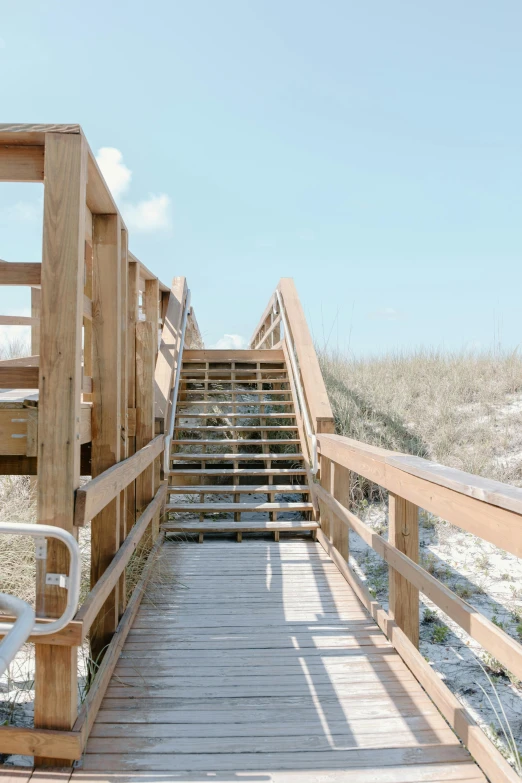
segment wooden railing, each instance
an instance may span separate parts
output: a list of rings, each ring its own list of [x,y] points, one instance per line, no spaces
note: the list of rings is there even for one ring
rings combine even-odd
[[[48,637],[30,637],[36,645],[35,703],[34,728],[0,727],[0,753],[34,755],[36,765],[51,765],[80,758],[88,733],[140,600],[142,590],[160,546],[159,522],[167,490],[161,471],[165,424],[173,376],[181,355],[181,317],[187,290],[185,278],[177,277],[169,289],[129,252],[127,230],[79,126],[0,126],[0,181],[45,181],[42,263],[0,263],[0,285],[28,285],[32,291],[31,357],[0,362],[0,387],[36,390],[23,401],[28,418],[24,447],[0,460],[0,472],[37,475],[37,521],[61,527],[76,535],[81,527],[91,522],[91,590],[71,623],[60,632]],[[64,599],[62,588],[46,584],[45,573],[68,574],[68,559],[61,543],[48,542],[46,569],[37,563],[36,615],[48,619],[62,614]],[[77,650],[88,637],[91,657],[99,667],[78,715]],[[148,558],[139,584],[126,603],[125,569],[137,546]],[[201,338],[192,312],[189,331],[194,344]],[[80,487],[80,475],[93,477]]]
[[[295,347],[302,382],[315,430],[320,461],[319,481],[312,482],[314,504],[318,509],[321,528],[318,532],[318,540],[334,561],[364,605],[441,712],[493,783],[516,783],[520,778],[459,701],[419,652],[419,592],[427,597],[517,678],[522,679],[522,645],[419,565],[419,508],[427,511],[517,556],[522,557],[522,489],[448,468],[417,457],[390,451],[334,434],[334,422],[314,348],[292,280],[282,279],[278,286]],[[366,586],[349,564],[349,535],[350,529],[389,564],[389,611],[385,611],[370,594]],[[353,473],[389,491],[389,533],[387,541],[351,511],[350,489]],[[278,301],[274,293],[252,337],[251,347],[275,347],[274,332],[280,327]],[[283,335],[283,349],[289,350]]]

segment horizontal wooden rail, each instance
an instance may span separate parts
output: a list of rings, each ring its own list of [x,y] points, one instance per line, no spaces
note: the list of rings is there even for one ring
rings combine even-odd
[[[87,636],[92,624],[110,593],[117,583],[119,578],[139,544],[149,524],[155,515],[161,508],[167,492],[167,485],[163,484],[134,525],[129,534],[101,578],[90,592],[75,617],[76,621],[81,622],[83,637]]]
[[[517,556],[522,558],[522,489],[476,477],[456,470],[447,469],[446,475],[441,470],[441,466],[433,465],[429,461],[403,455],[336,435],[325,434],[317,436],[319,453],[399,496],[461,528]],[[488,501],[476,499],[474,487],[482,493],[482,497],[491,497]],[[515,513],[514,508],[520,508],[520,513]]]
[[[315,484],[314,491],[320,500],[326,504],[342,522],[350,527],[379,555],[393,568],[403,576],[438,606],[477,642],[503,664],[509,671],[522,679],[522,646],[473,607],[464,601],[447,587],[378,534],[347,509],[328,492],[319,485]]]
[[[0,261],[0,285],[33,286],[41,286],[41,263],[24,263]]]
[[[35,325],[39,323],[39,319],[26,316],[20,316],[0,315],[0,326],[12,325],[17,326],[30,326]]]
[[[83,526],[89,521],[146,469],[163,450],[164,442],[164,435],[159,435],[134,455],[118,463],[84,485],[76,491],[74,522],[76,526]]]
[[[520,783],[520,778],[458,700],[423,657],[401,629],[394,622],[380,604],[371,597],[367,588],[346,561],[320,529],[317,540],[329,555],[352,588],[366,609],[377,623],[418,681],[470,752],[492,783]]]

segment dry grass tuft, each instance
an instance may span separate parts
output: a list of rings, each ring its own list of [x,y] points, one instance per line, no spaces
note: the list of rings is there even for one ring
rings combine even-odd
[[[320,361],[336,421],[337,432],[352,438],[383,447],[423,457],[479,475],[522,486],[522,356],[517,352],[449,353],[433,350],[420,350],[410,354],[390,354],[380,357],[359,359],[331,353],[320,353]]]

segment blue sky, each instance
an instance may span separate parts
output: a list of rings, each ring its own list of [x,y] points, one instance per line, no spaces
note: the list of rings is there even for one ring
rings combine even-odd
[[[293,275],[317,342],[363,354],[428,345],[452,349],[490,346],[496,336],[509,348],[520,342],[522,127],[522,5],[519,0],[356,1],[352,0],[220,0],[75,2],[28,0],[21,4],[4,4],[0,18],[0,102],[2,122],[80,122],[94,151],[109,147],[102,155],[130,232],[131,249],[166,282],[179,273],[187,276],[206,345],[214,345],[225,333],[249,337],[279,277]],[[0,259],[41,260],[41,185],[0,185]],[[3,314],[27,307],[27,293],[12,290],[3,294]]]

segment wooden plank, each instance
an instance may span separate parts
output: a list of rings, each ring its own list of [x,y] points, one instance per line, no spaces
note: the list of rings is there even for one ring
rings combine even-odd
[[[0,730],[0,748],[2,753],[8,754],[41,757],[42,754],[52,754],[57,759],[79,759],[81,755],[80,735],[76,732],[26,728],[1,725]],[[5,783],[4,770],[0,774],[1,781]],[[6,774],[9,776],[10,771]]]
[[[93,215],[115,215],[119,214],[114,200],[101,172],[95,157],[90,149],[88,149],[88,158],[87,162],[88,168],[88,178],[86,194],[86,200],[87,206]]]
[[[266,768],[268,760],[261,754],[189,754],[169,754],[147,753],[135,754],[131,753],[127,754],[108,753],[100,754],[85,754],[83,769],[88,770],[126,770],[131,763],[134,770],[151,772],[160,771],[180,772],[189,768],[191,772],[211,771],[216,772],[226,771],[251,772]],[[332,768],[341,769],[355,769],[373,767],[394,767],[404,763],[425,764],[448,762],[470,762],[470,755],[458,745],[425,745],[417,748],[363,749],[340,750],[335,753],[331,751],[311,751],[301,755],[298,766],[308,770],[314,769],[319,770]],[[269,767],[281,770],[295,770],[297,761],[296,753],[288,752],[276,752],[269,756]]]
[[[41,292],[39,288],[31,287],[31,315],[34,320],[31,330],[31,350],[32,358],[38,357],[40,350],[40,328],[41,306]]]
[[[391,619],[378,602],[371,597],[366,587],[322,533],[318,532],[318,541],[330,555],[367,610],[373,617],[390,640],[407,665],[468,749],[481,768],[493,783],[518,783],[518,776],[476,723],[463,706],[422,656],[406,635]]]
[[[318,783],[318,779],[330,783],[445,783],[449,781],[459,781],[459,783],[486,783],[486,779],[474,763],[441,763],[425,765],[421,763],[380,768],[374,766],[367,769],[333,769],[325,767],[319,774],[317,770],[297,769],[276,770],[267,761],[266,767],[257,769],[255,776],[267,783]],[[150,772],[104,772],[73,770],[73,783],[150,783]],[[195,783],[208,783],[208,773],[203,772],[199,775],[186,770],[184,774],[185,779]],[[219,772],[219,783],[237,783],[238,778],[235,771]],[[154,783],[172,783],[172,774],[168,772],[154,772]]]
[[[41,282],[42,268],[42,263],[24,262],[8,262],[0,260],[0,285],[35,286],[40,286]]]
[[[163,449],[164,438],[160,435],[134,455],[118,463],[98,477],[88,482],[76,491],[75,520],[75,526],[82,526],[98,513],[146,468],[150,465]]]
[[[167,430],[168,417],[170,412],[170,395],[173,384],[174,373],[180,356],[183,310],[187,292],[186,281],[185,277],[175,277],[172,282],[171,291],[168,300],[168,305],[163,323],[160,346],[156,364],[154,381],[155,417],[163,420],[165,433]]]
[[[171,455],[173,460],[178,461],[235,461],[240,462],[261,460],[270,461],[281,460],[290,462],[303,460],[303,454],[299,453],[251,453],[247,452],[211,453],[200,453],[176,452]]]
[[[92,326],[93,348],[93,432],[91,466],[93,479],[101,476],[120,461],[122,419],[121,400],[121,237],[121,227],[118,215],[93,215],[93,311]],[[103,575],[117,552],[120,544],[120,504],[117,496],[108,501],[100,511],[92,517],[91,532],[91,590]],[[108,597],[97,619],[92,623],[90,639],[92,658],[97,661],[110,640],[118,624],[118,592],[116,587]]]
[[[0,325],[31,326],[36,325],[37,322],[35,318],[24,316],[18,316],[0,315]]]
[[[274,318],[269,328],[263,334],[259,341],[255,347],[256,350],[259,350],[263,344],[267,341],[280,325],[282,319],[279,314],[276,318]]]
[[[402,575],[390,567],[389,572],[389,615],[417,648],[419,644],[419,590]],[[417,506],[391,493],[389,493],[389,532],[388,539],[389,543],[417,564],[419,556],[419,523],[418,518],[419,512]]]
[[[284,531],[288,530],[297,531],[301,531],[316,530],[319,526],[317,522],[304,520],[277,520],[255,521],[245,520],[239,521],[227,520],[206,520],[200,521],[192,520],[168,521],[162,524],[162,529],[171,532],[232,532],[236,531],[249,532],[259,532],[277,530]]]
[[[305,394],[312,421],[312,425],[316,433],[323,432],[334,432],[334,420],[326,389],[317,358],[314,345],[298,295],[292,278],[282,278],[279,283],[279,288],[283,301],[289,326],[291,330],[294,345],[297,356]]]
[[[284,511],[296,511],[309,510],[313,507],[311,503],[307,502],[272,502],[250,503],[247,501],[243,501],[237,504],[231,503],[212,502],[208,503],[191,503],[185,504],[179,503],[166,505],[166,511],[171,512],[193,512],[205,511],[209,513],[216,513],[229,511],[236,512],[257,511],[261,512],[277,510]]]
[[[136,325],[136,450],[141,449],[148,445],[154,436],[154,371],[155,357],[158,335],[157,329],[151,321],[139,321]],[[154,496],[154,464],[148,463],[137,476],[136,485],[136,508],[138,513],[142,513]],[[159,435],[162,447],[164,442],[163,436]]]
[[[4,409],[0,411],[0,455],[25,455],[27,448],[27,439],[28,417],[27,409],[24,411]]]
[[[38,389],[39,385],[39,368],[34,366],[24,366],[2,365],[0,368],[0,388]]]
[[[515,673],[518,677],[522,677],[522,646],[497,626],[460,598],[438,580],[380,536],[350,512],[345,509],[333,498],[327,495],[321,487],[315,485],[314,490],[337,514],[348,525],[394,569],[441,608],[449,616],[496,658],[504,664],[509,671]]]
[[[228,363],[233,362],[254,362],[269,363],[270,365],[280,363],[284,361],[283,351],[270,349],[266,350],[239,349],[185,349],[183,355],[183,361],[184,365],[189,363],[206,362]],[[254,365],[253,371],[257,370]]]
[[[22,475],[37,476],[37,461],[36,457],[30,457],[18,455],[0,455],[0,475]]]
[[[39,523],[55,525],[74,533],[74,492],[80,480],[80,426],[82,309],[84,257],[86,173],[86,146],[82,135],[51,133],[45,139],[45,172],[43,250],[41,272],[41,342],[39,375],[37,516]],[[70,730],[77,713],[77,648],[38,643],[36,652],[34,724],[36,728]],[[52,617],[60,616],[65,607],[66,597],[63,588],[48,585],[37,597],[37,613]],[[48,540],[46,570],[50,573],[67,573],[69,557],[66,548],[61,542]],[[54,757],[36,757],[35,765],[53,765]]]
[[[0,144],[5,145],[44,145],[46,134],[82,134],[80,125],[76,124],[42,124],[0,123]]]
[[[136,522],[107,569],[89,594],[76,615],[75,620],[82,623],[82,631],[84,639],[88,633],[94,619],[102,607],[111,590],[115,585],[137,547],[148,525],[163,503],[166,490],[165,484],[157,492],[153,501],[149,504],[144,512]]]
[[[465,530],[501,548],[513,553],[518,557],[522,557],[521,515],[508,509],[480,501],[464,492],[457,491],[404,471],[395,464],[395,453],[335,435],[318,435],[318,446],[320,453],[387,489],[395,494]],[[387,459],[393,454],[393,462]]]
[[[128,258],[128,232],[122,227],[121,231],[120,254],[120,327],[121,333],[120,356],[120,398],[121,428],[120,461],[125,460],[129,455],[128,383],[127,373],[129,368],[127,358],[130,343],[134,348],[135,338],[134,333],[129,340],[128,326],[129,263]],[[127,490],[122,490],[119,494],[119,537],[120,545],[124,542],[127,536],[127,531],[135,524],[135,512],[133,507],[129,520],[127,510]],[[123,615],[126,605],[127,598],[126,573],[122,571],[118,586],[118,619]],[[135,421],[130,423],[135,433]]]
[[[43,146],[0,146],[0,181],[5,182],[43,182],[44,176],[44,150]]]
[[[39,367],[39,355],[33,355],[29,356],[15,358],[11,359],[4,359],[0,360],[0,367]],[[39,294],[39,289],[31,289],[34,291],[38,291]]]

